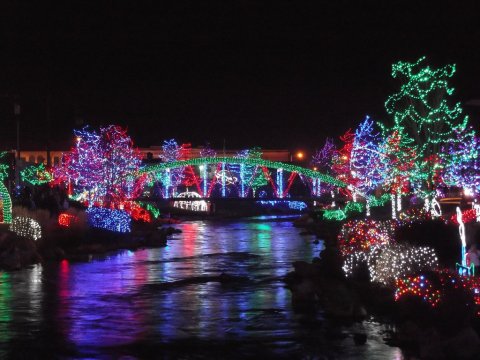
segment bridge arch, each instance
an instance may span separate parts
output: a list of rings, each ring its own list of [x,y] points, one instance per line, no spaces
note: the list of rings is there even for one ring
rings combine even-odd
[[[337,186],[338,187],[346,187],[347,184],[329,175],[321,173],[317,171],[291,164],[255,158],[227,157],[206,157],[204,158],[193,158],[191,159],[157,164],[144,167],[141,171],[143,173],[147,173],[165,171],[168,169],[174,169],[189,166],[199,166],[207,164],[217,164],[222,163],[242,165],[258,166],[276,169],[281,169],[290,172],[294,172],[311,178],[320,180],[322,182]]]
[[[188,192],[189,187],[195,187],[202,198],[219,197],[233,197],[248,198],[264,197],[285,198],[290,197],[292,186],[298,177],[312,196],[320,196],[322,187],[321,183],[340,188],[347,187],[345,183],[329,175],[296,165],[257,158],[229,157],[203,157],[145,166],[140,170],[140,174],[153,173],[161,185],[161,197],[166,198],[176,197],[178,186],[185,186]],[[186,178],[190,179],[183,183]]]

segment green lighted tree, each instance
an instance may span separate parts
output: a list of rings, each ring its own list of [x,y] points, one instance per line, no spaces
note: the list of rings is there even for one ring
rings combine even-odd
[[[267,181],[266,174],[260,169],[256,169],[259,171],[257,171],[253,174],[250,186],[252,189],[253,193],[253,197],[255,197],[255,194],[258,188],[262,187],[268,184],[268,179]]]
[[[0,163],[0,181],[3,182],[8,176],[8,172],[9,166],[6,164]],[[0,152],[0,159],[2,159],[7,153],[8,152]]]
[[[51,173],[46,169],[43,163],[37,165],[31,165],[20,171],[20,176],[21,174],[22,181],[29,183],[32,185],[40,185],[48,183],[52,181],[53,177]]]
[[[439,154],[442,147],[457,140],[456,133],[465,129],[469,118],[463,114],[460,103],[456,103],[453,107],[448,104],[447,100],[454,90],[448,83],[449,79],[455,74],[455,65],[448,65],[438,68],[432,68],[426,65],[426,58],[422,57],[414,63],[404,62],[398,62],[392,66],[392,76],[401,80],[402,84],[400,91],[390,96],[385,103],[386,111],[393,116],[394,123],[393,128],[387,130],[389,134],[395,133],[402,134],[400,148],[412,148],[416,156],[414,169],[410,174],[410,180],[415,187],[416,191],[428,198],[438,185],[437,176],[441,166]]]

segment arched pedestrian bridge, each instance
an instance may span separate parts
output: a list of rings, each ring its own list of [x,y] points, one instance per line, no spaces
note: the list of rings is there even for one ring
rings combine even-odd
[[[271,198],[282,199],[294,196],[315,197],[320,195],[323,186],[329,186],[333,188],[343,188],[348,185],[333,177],[311,169],[287,163],[266,160],[259,158],[227,157],[204,157],[145,166],[140,173],[149,174],[157,190],[154,196],[169,199],[179,198],[181,193],[185,191],[196,191],[202,199],[213,198]]]

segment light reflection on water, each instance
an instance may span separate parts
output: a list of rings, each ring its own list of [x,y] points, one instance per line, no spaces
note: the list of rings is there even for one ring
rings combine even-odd
[[[216,222],[194,221],[177,225],[183,232],[173,237],[166,248],[122,252],[85,263],[72,263],[65,261],[9,273],[0,273],[0,358],[15,357],[20,352],[42,357],[59,354],[67,358],[81,358],[128,355],[141,358],[153,351],[158,354],[165,352],[171,356],[194,356],[182,341],[195,342],[197,347],[195,356],[208,358],[219,346],[227,357],[253,357],[259,346],[269,354],[325,354],[343,358],[401,358],[400,352],[383,344],[380,333],[383,326],[367,322],[363,327],[371,340],[363,348],[354,347],[352,339],[323,340],[328,323],[318,316],[316,329],[302,325],[303,317],[291,311],[290,293],[283,285],[281,277],[291,270],[291,262],[298,260],[310,261],[322,249],[322,243],[314,245],[312,236],[301,236],[289,221],[270,221],[258,218],[247,221]],[[232,285],[223,285],[217,282],[203,282],[164,289],[159,288],[158,284],[203,276],[217,276],[222,273],[249,277],[249,282]],[[310,345],[312,336],[317,346]],[[222,343],[235,345],[222,347]],[[343,327],[340,332],[349,331]]]

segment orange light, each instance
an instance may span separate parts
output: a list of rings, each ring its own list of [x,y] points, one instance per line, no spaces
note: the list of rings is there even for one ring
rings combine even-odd
[[[303,159],[304,157],[304,153],[300,151],[298,153],[297,151],[296,157],[299,159]]]
[[[318,170],[317,167],[313,167],[313,170],[316,171]]]

